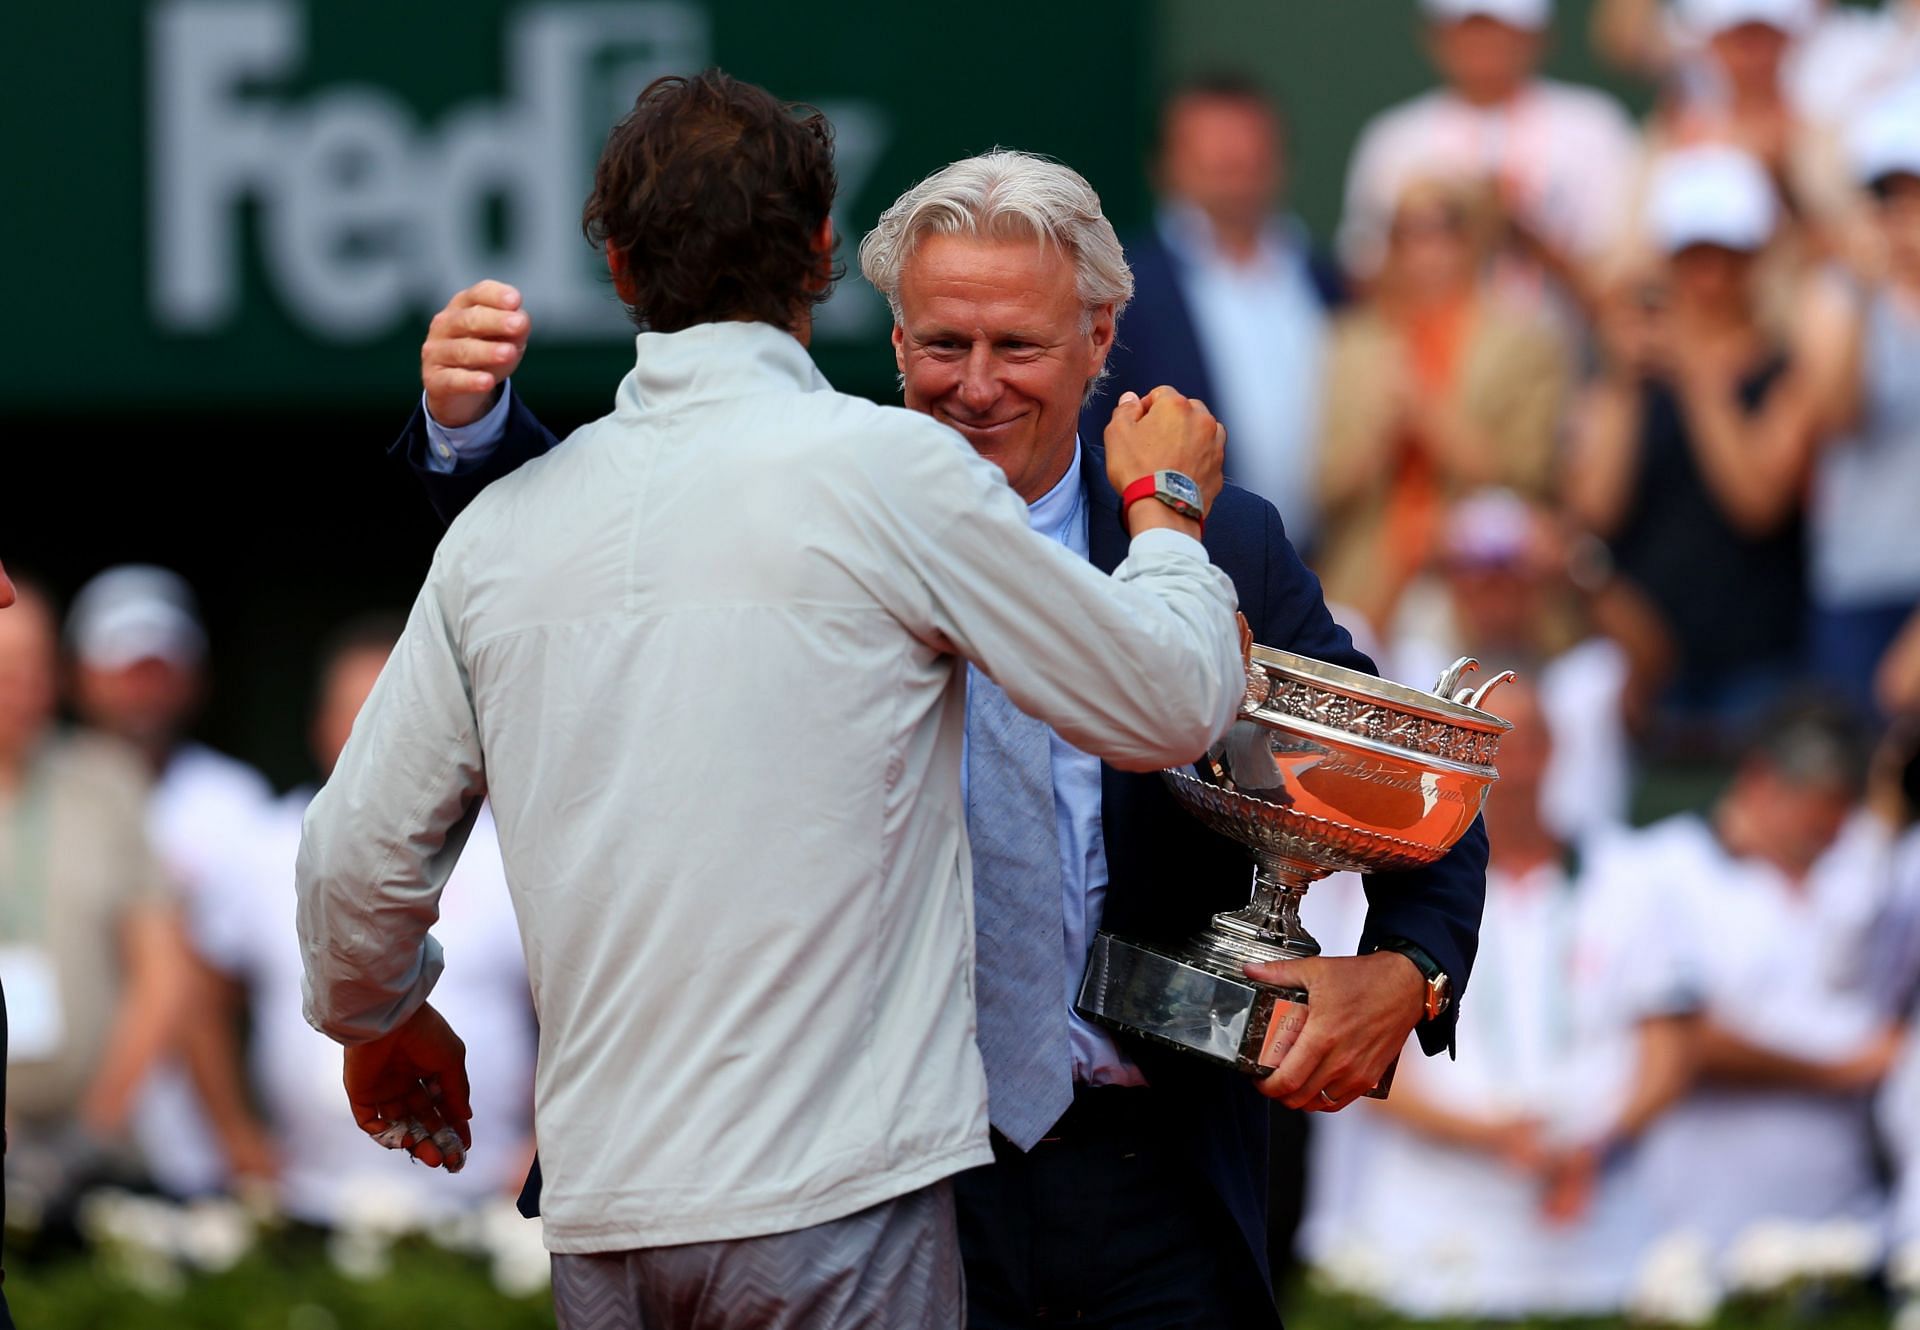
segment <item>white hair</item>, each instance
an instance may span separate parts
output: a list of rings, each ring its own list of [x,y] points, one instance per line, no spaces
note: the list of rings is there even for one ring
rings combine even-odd
[[[1133,279],[1115,230],[1102,212],[1098,195],[1082,176],[1062,164],[1025,152],[996,148],[987,153],[953,162],[910,188],[887,209],[859,245],[861,273],[886,297],[896,323],[901,322],[900,286],[903,267],[925,234],[958,235],[973,238],[1036,238],[1070,256],[1075,264],[1076,292],[1085,309],[1084,323],[1090,327],[1093,310],[1111,304],[1116,318],[1133,296]]]

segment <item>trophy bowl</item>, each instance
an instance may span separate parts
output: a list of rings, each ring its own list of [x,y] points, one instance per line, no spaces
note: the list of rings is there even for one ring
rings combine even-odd
[[[1193,766],[1161,773],[1177,801],[1211,829],[1246,846],[1255,864],[1251,900],[1243,909],[1218,914],[1201,933],[1171,948],[1097,932],[1077,1005],[1082,1014],[1112,1028],[1261,1074],[1274,1070],[1304,1022],[1306,993],[1259,983],[1245,975],[1246,964],[1319,955],[1320,948],[1300,922],[1300,904],[1310,883],[1333,871],[1372,873],[1414,868],[1437,861],[1471,827],[1495,779],[1498,743],[1511,724],[1481,708],[1488,695],[1515,675],[1505,671],[1474,690],[1461,682],[1478,664],[1465,657],[1445,671],[1432,693],[1283,651],[1253,644],[1248,655],[1248,686],[1238,718],[1223,738]]]

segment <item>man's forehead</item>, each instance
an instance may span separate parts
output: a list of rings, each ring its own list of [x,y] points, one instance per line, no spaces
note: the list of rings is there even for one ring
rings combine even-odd
[[[973,327],[1047,326],[1065,319],[1076,319],[1080,312],[1072,256],[1035,238],[996,240],[934,235],[923,240],[902,266],[900,289],[902,313],[909,325],[929,322],[964,324]]]

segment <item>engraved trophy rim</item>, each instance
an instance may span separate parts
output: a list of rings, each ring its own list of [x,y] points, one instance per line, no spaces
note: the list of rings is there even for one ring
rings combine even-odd
[[[1415,714],[1473,730],[1493,734],[1505,734],[1513,728],[1512,722],[1491,712],[1434,693],[1357,670],[1255,643],[1249,649],[1249,660],[1285,676],[1290,675],[1368,702],[1385,703]],[[1254,714],[1264,708],[1265,699],[1242,714]],[[1474,668],[1475,662],[1465,661],[1456,664]],[[1298,723],[1299,718],[1288,716],[1289,723]],[[1409,752],[1392,745],[1385,745],[1399,752]],[[1423,761],[1432,755],[1420,754]]]

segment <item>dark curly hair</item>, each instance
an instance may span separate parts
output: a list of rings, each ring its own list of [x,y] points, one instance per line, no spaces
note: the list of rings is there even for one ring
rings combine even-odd
[[[622,259],[621,293],[635,324],[643,330],[674,332],[705,322],[750,318],[790,329],[809,306],[826,299],[840,270],[825,270],[814,241],[837,192],[830,124],[816,108],[781,102],[765,90],[713,69],[692,77],[666,76],[651,83],[607,139],[582,220],[588,240]]]

